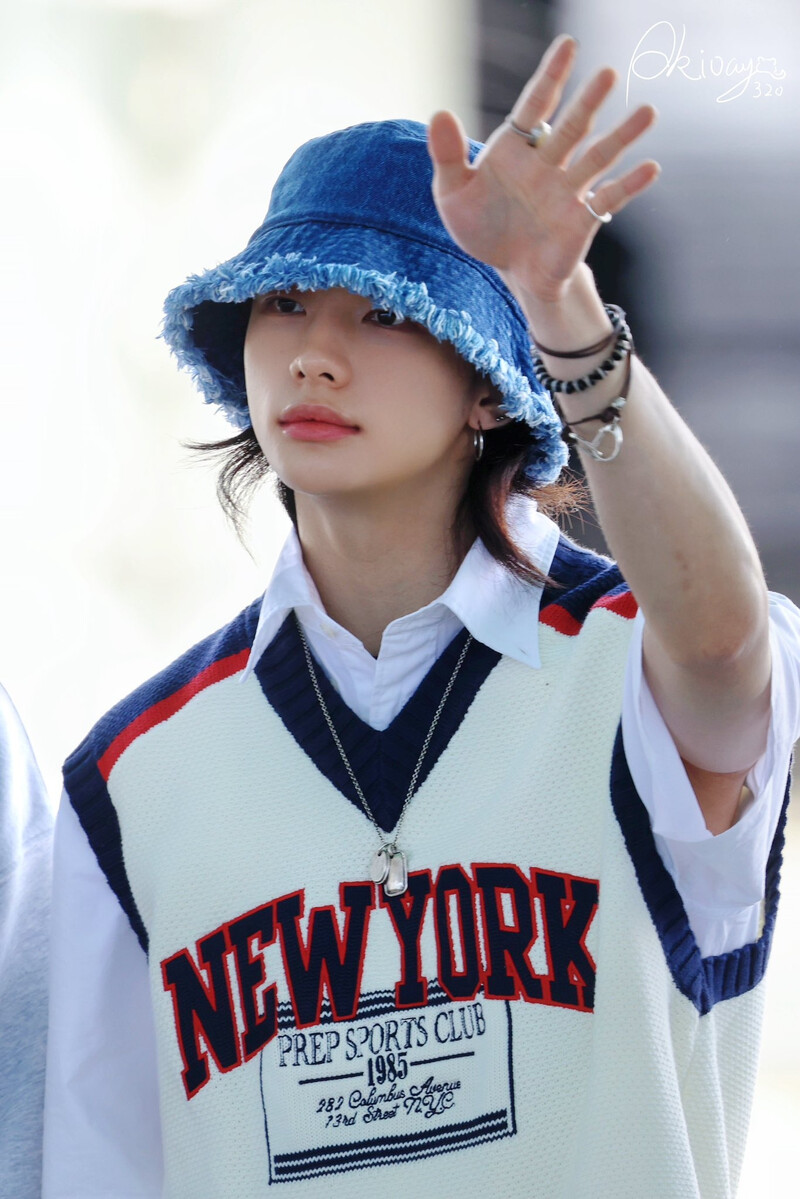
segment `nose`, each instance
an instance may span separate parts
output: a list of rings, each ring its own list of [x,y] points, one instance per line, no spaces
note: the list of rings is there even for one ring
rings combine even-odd
[[[344,330],[337,327],[335,323],[320,314],[318,319],[308,319],[305,338],[290,366],[290,374],[296,382],[308,381],[312,383],[320,382],[339,389],[350,381],[351,370],[344,344]]]

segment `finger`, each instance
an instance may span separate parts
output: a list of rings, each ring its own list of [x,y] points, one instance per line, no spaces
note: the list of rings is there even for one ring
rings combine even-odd
[[[439,111],[431,119],[428,132],[428,147],[434,168],[434,189],[438,195],[445,195],[463,186],[468,180],[472,172],[469,160],[469,148],[466,134],[458,117],[450,111]]]
[[[552,134],[541,147],[540,154],[550,164],[560,166],[564,164],[576,146],[593,128],[595,116],[617,81],[617,75],[613,68],[607,67],[597,72],[584,86],[554,124]]]
[[[658,115],[656,109],[649,105],[640,107],[619,125],[587,148],[585,152],[570,165],[565,172],[567,180],[578,191],[591,185],[594,181],[613,167],[631,145],[649,128],[655,123]]]
[[[610,181],[604,184],[594,192],[591,201],[592,208],[600,215],[609,212],[613,215],[621,211],[630,201],[643,192],[654,183],[661,173],[661,166],[653,159],[640,164],[616,180]],[[588,216],[593,222],[594,219],[587,209]]]
[[[570,73],[577,50],[577,43],[574,38],[565,34],[554,40],[548,48],[535,72],[521,93],[512,110],[513,120],[523,128],[532,128],[542,120],[546,120],[555,111]]]

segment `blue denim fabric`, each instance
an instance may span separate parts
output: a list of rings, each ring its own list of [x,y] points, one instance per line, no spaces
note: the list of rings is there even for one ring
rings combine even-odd
[[[275,184],[266,218],[240,254],[173,289],[167,297],[162,335],[182,366],[190,370],[206,401],[218,405],[238,428],[249,425],[242,351],[251,298],[259,293],[294,286],[309,291],[342,286],[425,326],[437,339],[447,341],[501,391],[505,412],[534,431],[526,473],[539,485],[556,479],[568,456],[550,397],[534,377],[529,330],[519,305],[493,268],[463,252],[448,234],[436,210],[431,189],[433,170],[427,147],[427,128],[418,122],[395,120],[357,125],[307,142],[292,155]],[[471,140],[470,159],[483,147]]]

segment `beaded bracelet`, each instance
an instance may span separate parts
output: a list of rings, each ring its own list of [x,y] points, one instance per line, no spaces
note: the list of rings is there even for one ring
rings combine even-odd
[[[532,345],[532,355],[535,377],[553,395],[560,393],[568,394],[588,390],[607,376],[625,356],[634,350],[633,338],[626,320],[626,314],[619,306],[605,303],[604,308],[610,319],[616,336],[614,348],[608,358],[586,375],[573,380],[565,380],[557,379],[548,373],[536,347]]]
[[[620,424],[621,411],[626,404],[631,375],[631,360],[634,352],[632,348],[628,356],[624,381],[619,395],[601,411],[578,420],[570,421],[566,420],[556,400],[554,402],[562,423],[562,439],[569,444],[576,444],[584,448],[593,459],[604,462],[614,461],[619,452],[624,438]],[[583,438],[574,432],[572,427],[597,420],[605,422],[591,440]],[[613,441],[613,445],[609,453],[603,453],[601,448],[604,438],[610,435]]]

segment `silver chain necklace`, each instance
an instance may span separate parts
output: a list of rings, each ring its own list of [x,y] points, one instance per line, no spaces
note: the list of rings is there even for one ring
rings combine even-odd
[[[397,838],[410,801],[414,793],[421,767],[442,712],[473,639],[471,633],[467,638],[432,720],[410,781],[408,790],[390,841],[375,819],[348,759],[331,717],[320,688],[316,671],[307,641],[299,619],[295,611],[295,620],[302,644],[314,691],[339,753],[365,813],[378,834],[380,846],[372,856],[369,873],[373,883],[383,884],[386,897],[402,895],[407,891],[408,882],[407,855],[396,846]]]

